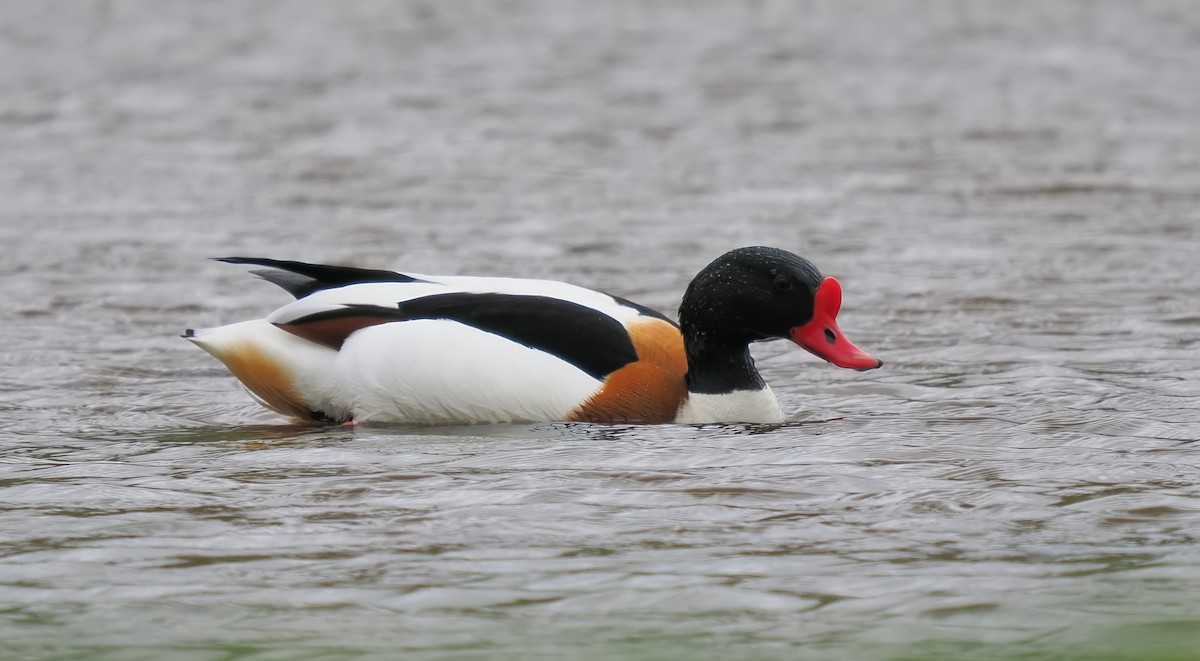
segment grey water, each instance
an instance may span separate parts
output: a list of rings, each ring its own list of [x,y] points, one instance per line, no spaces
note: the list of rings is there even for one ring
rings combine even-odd
[[[1030,659],[1196,659],[1200,647],[1200,13],[1192,2],[611,2],[27,2],[4,0],[0,17],[0,657],[18,659]],[[784,427],[535,425],[442,428],[300,427],[258,407],[218,363],[177,337],[181,330],[260,317],[289,300],[283,292],[209,256],[250,255],[437,273],[555,278],[616,293],[672,314],[691,275],[728,248],[759,243],[798,251],[844,283],[843,331],[888,364],[868,374],[838,370],[785,343],[756,345],[756,361],[790,417]]]

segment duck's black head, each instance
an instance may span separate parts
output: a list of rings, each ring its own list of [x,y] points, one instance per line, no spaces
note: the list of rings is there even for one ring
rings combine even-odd
[[[708,265],[693,279],[684,296],[679,315],[689,360],[689,383],[708,378],[705,373],[727,371],[726,363],[749,362],[749,369],[754,371],[747,349],[749,342],[779,338],[789,339],[814,354],[838,366],[861,370],[879,368],[882,363],[856,347],[843,336],[835,321],[841,302],[841,286],[834,278],[825,278],[811,262],[793,253],[771,247],[746,247],[727,252]],[[752,379],[761,389],[762,381],[755,371]],[[721,376],[716,381],[745,379]],[[736,389],[755,385],[751,384],[735,384]],[[725,386],[710,386],[727,390]]]

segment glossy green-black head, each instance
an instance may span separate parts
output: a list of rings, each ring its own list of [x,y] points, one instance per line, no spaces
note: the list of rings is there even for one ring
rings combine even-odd
[[[693,280],[685,293],[678,315],[690,357],[705,351],[717,351],[723,348],[744,348],[749,342],[785,337],[818,356],[841,367],[863,370],[879,367],[882,363],[856,347],[843,336],[835,321],[841,302],[841,286],[834,278],[825,278],[811,262],[791,252],[769,247],[746,247],[727,252],[705,267]]]

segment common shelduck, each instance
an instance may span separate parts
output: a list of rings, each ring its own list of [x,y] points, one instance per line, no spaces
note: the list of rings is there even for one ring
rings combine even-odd
[[[562,421],[666,423],[779,423],[785,419],[775,396],[757,371],[747,346],[752,342],[784,338],[839,367],[868,371],[883,364],[845,339],[836,322],[843,294],[840,284],[800,256],[770,247],[746,247],[727,252],[705,267],[688,286],[679,311],[679,325],[653,309],[611,295],[555,281],[487,277],[431,276],[249,257],[222,258],[217,261],[269,267],[252,273],[285,289],[297,299],[264,318],[203,330],[187,330],[184,337],[223,362],[258,402],[275,412],[309,421],[444,424]]]

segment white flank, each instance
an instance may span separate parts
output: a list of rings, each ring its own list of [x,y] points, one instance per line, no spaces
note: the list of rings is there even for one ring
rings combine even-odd
[[[552,355],[460,323],[443,320],[416,320],[368,327],[353,334],[343,346],[336,361],[346,397],[356,422],[403,422],[424,424],[559,421],[600,387],[600,382],[572,365]]]
[[[772,424],[784,422],[784,416],[776,398],[768,385],[761,390],[742,390],[724,394],[689,393],[674,422],[681,424],[700,424],[726,422],[731,423],[765,423]]]

